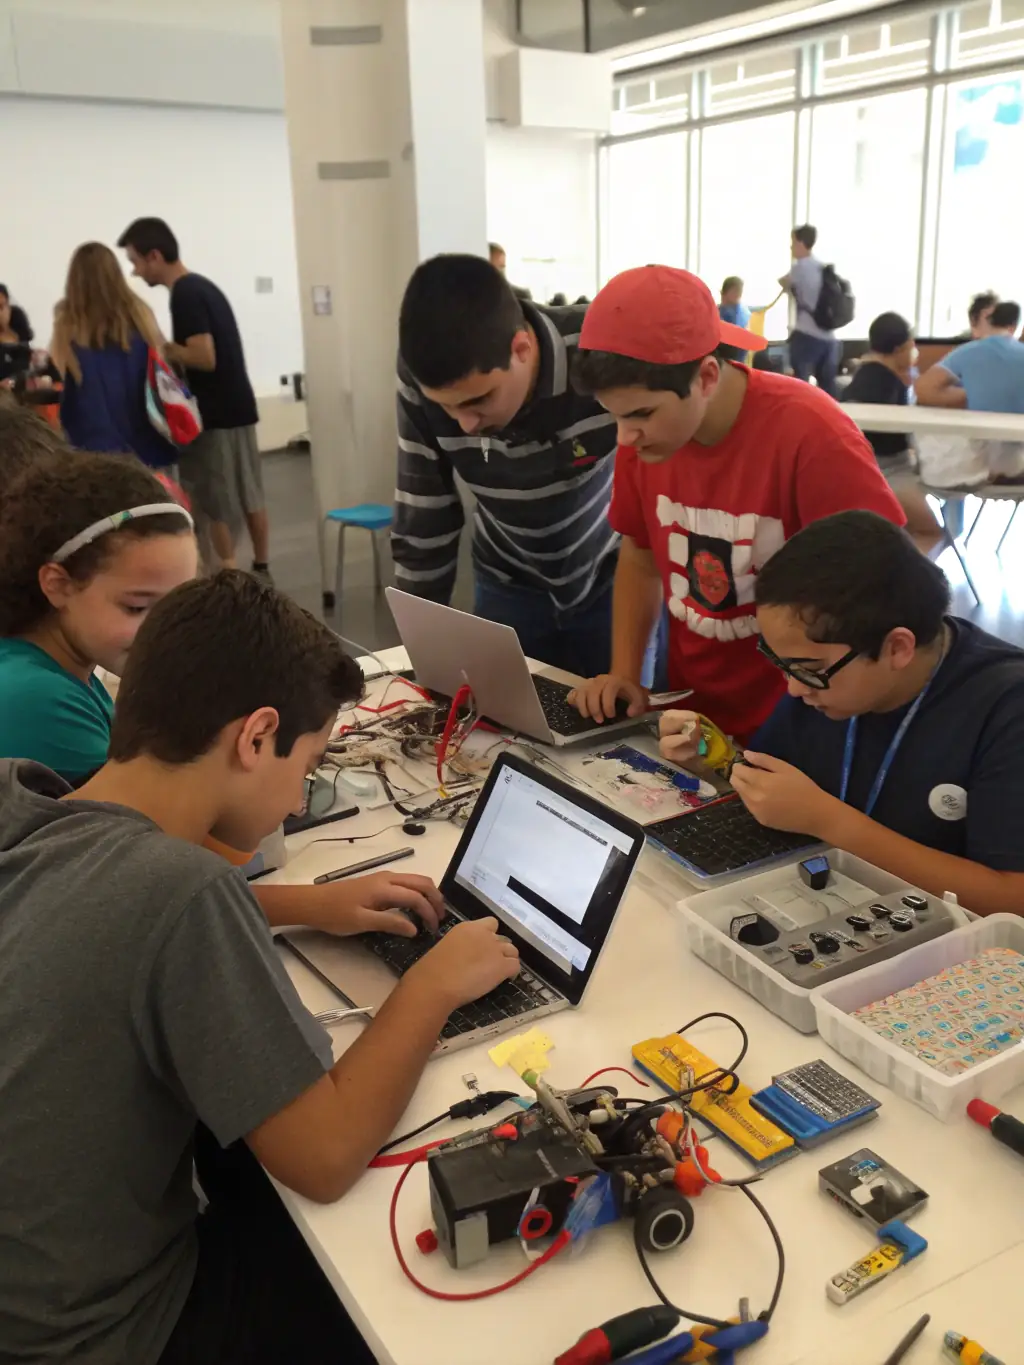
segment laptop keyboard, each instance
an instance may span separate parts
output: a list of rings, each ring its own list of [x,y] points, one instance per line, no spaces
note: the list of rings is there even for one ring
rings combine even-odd
[[[581,716],[576,707],[566,700],[572,688],[560,682],[534,675],[533,682],[546,720],[552,732],[566,737],[585,733],[602,728],[594,720]],[[616,719],[625,719],[628,709],[628,702],[620,698],[616,710]]]
[[[453,1013],[441,1033],[441,1039],[449,1039],[556,1002],[561,997],[524,967],[516,978],[502,983],[490,992]],[[360,935],[358,941],[400,976],[414,965],[451,929],[463,921],[448,912],[441,921],[436,935],[423,931],[413,938],[377,933]]]
[[[647,836],[707,875],[718,875],[739,870],[756,863],[773,859],[809,846],[816,842],[809,836],[770,829],[759,824],[737,797],[710,804],[681,816],[647,826],[645,830]]]

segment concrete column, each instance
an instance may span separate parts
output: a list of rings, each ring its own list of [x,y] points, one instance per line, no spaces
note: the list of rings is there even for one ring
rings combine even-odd
[[[367,501],[391,504],[395,461],[394,391],[398,309],[406,281],[419,260],[442,251],[486,252],[486,127],[481,0],[281,0],[287,119],[290,145],[317,521],[328,508]],[[329,533],[322,559],[325,591],[334,585],[334,537]],[[368,537],[350,534],[347,557],[369,559]]]

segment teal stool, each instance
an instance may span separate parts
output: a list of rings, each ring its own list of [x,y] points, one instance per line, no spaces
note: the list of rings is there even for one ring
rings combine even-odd
[[[338,529],[336,574],[334,595],[326,591],[323,595],[325,608],[332,608],[341,598],[343,578],[345,532],[348,527],[369,531],[373,556],[375,586],[379,592],[382,581],[378,533],[390,530],[392,523],[392,509],[384,505],[375,503],[364,503],[357,505],[332,509],[325,514],[324,522],[325,530],[328,523],[335,523]]]

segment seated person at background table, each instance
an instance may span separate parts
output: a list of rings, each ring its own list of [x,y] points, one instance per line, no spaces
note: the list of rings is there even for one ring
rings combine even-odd
[[[745,329],[750,321],[751,311],[742,301],[744,282],[739,276],[730,276],[725,279],[720,290],[719,315],[723,321]],[[745,360],[748,352],[740,347],[723,347],[722,351],[729,359]]]
[[[10,293],[6,285],[0,283],[0,344],[30,344],[35,336],[24,309],[11,301]]]
[[[338,1329],[353,1334],[335,1300],[326,1319],[278,1277],[276,1247],[253,1245],[244,1211],[228,1196],[198,1217],[191,1173],[197,1122],[224,1147],[242,1138],[270,1175],[310,1200],[334,1202],[355,1182],[403,1112],[448,1014],[516,974],[519,956],[491,918],[454,929],[404,977],[363,1034],[333,1066],[330,1038],[304,1008],[279,960],[265,919],[240,873],[201,845],[210,834],[235,847],[253,847],[303,804],[304,776],[320,763],[340,706],[353,704],[363,688],[360,670],[331,632],[287,598],[246,574],[231,570],[183,585],[155,606],[140,629],[121,683],[107,764],[76,792],[42,766],[0,762],[0,1025],[5,1047],[0,1083],[0,1358],[161,1365],[309,1365],[356,1360]]]
[[[969,304],[968,313],[969,330],[968,334],[971,339],[976,339],[986,334],[981,329],[982,325],[987,321],[993,309],[1000,301],[998,295],[991,291],[983,291],[974,296]]]
[[[145,615],[164,595],[196,574],[197,552],[190,516],[171,501],[150,471],[126,457],[76,453],[69,459],[39,461],[25,472],[0,505],[0,758],[26,758],[45,765],[74,787],[106,763],[114,705],[95,670],[100,667],[119,676]],[[416,929],[396,907],[413,911],[430,926],[436,925],[440,896],[427,877],[384,874],[321,886],[259,886],[255,894],[271,924],[305,924],[343,934],[375,930],[413,935]],[[166,511],[125,521],[113,530],[106,518],[147,505],[163,505]],[[88,529],[90,538],[68,554],[68,548]]]
[[[585,318],[572,378],[582,392],[594,394],[618,421],[618,445],[610,521],[624,535],[615,582],[612,660],[610,669],[575,692],[580,713],[599,719],[614,716],[617,697],[628,699],[631,715],[641,712],[647,700],[640,673],[643,648],[665,597],[669,611],[669,687],[694,689],[693,709],[708,712],[727,733],[746,739],[764,722],[784,688],[781,680],[758,651],[753,592],[757,574],[787,539],[809,522],[847,506],[871,507],[901,523],[904,515],[881,475],[866,440],[833,400],[800,381],[722,361],[716,352],[722,343],[757,350],[765,340],[721,321],[711,293],[694,274],[662,266],[646,266],[619,274],[597,295]]]
[[[1024,346],[1015,337],[1020,325],[1021,307],[1015,302],[999,302],[977,325],[977,338],[956,348],[920,376],[915,387],[919,403],[930,406],[1008,413],[1024,413]]]
[[[464,513],[454,477],[457,472],[476,497],[473,543],[476,614],[515,628],[526,655],[586,677],[607,668],[610,649],[611,595],[619,539],[606,522],[615,452],[614,420],[594,398],[574,392],[567,375],[586,309],[574,306],[555,310],[517,299],[498,268],[470,255],[441,255],[421,264],[409,282],[401,308],[397,411],[399,443],[392,548],[399,588],[447,604],[455,583]]]
[[[948,615],[949,586],[941,570],[917,551],[907,534],[870,512],[850,511],[814,523],[788,542],[762,571],[755,594],[763,651],[787,677],[789,693],[756,736],[732,775],[733,785],[757,820],[770,827],[802,832],[847,851],[937,896],[953,891],[963,906],[979,914],[1024,912],[1024,765],[1024,651],[987,634],[970,622]],[[662,754],[684,764],[693,752],[690,738],[672,739],[688,718],[677,712],[663,718]]]
[[[843,402],[907,406],[916,349],[910,324],[896,312],[880,314],[869,327],[869,351],[862,358],[851,381],[841,396]],[[907,519],[907,529],[925,553],[941,541],[939,525],[929,506],[917,474],[912,435],[908,433],[866,432],[880,469],[899,501]]]

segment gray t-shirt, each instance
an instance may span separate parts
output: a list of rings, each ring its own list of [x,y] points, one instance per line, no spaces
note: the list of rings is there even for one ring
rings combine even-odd
[[[793,295],[796,303],[796,320],[794,330],[822,339],[833,339],[834,332],[821,328],[814,319],[813,313],[821,293],[823,265],[814,255],[792,260],[789,277]]]
[[[192,1186],[192,1137],[198,1119],[225,1145],[246,1134],[293,1101],[332,1065],[329,1039],[304,1008],[277,958],[267,923],[239,872],[211,852],[169,837],[145,817],[125,807],[58,798],[70,790],[60,778],[32,762],[0,761],[0,1302],[0,1362],[73,1360],[78,1365],[154,1365],[183,1308],[194,1275],[196,1200]]]

